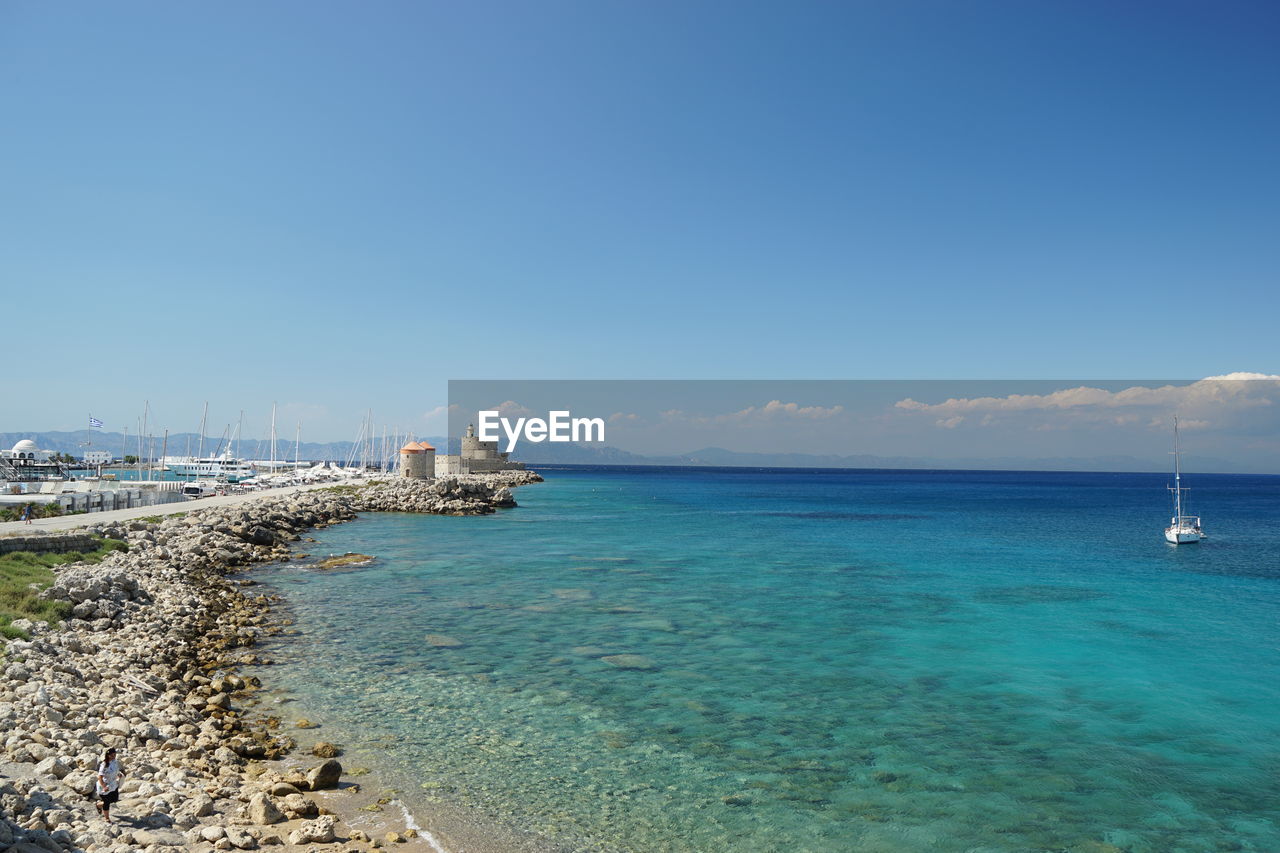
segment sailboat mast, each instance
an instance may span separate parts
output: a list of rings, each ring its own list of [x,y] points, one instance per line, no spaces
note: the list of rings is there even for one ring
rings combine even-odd
[[[143,434],[146,434],[146,430],[149,412],[149,401],[144,401],[144,412],[140,436],[140,448],[142,447],[141,440]],[[148,474],[147,479],[150,480],[151,474],[151,458],[150,448],[148,444],[147,451],[147,470]]]
[[[200,425],[198,441],[197,459],[203,458],[203,449],[204,437],[206,426],[208,406],[208,402],[205,401]]]
[[[1175,518],[1180,519],[1182,515],[1181,506],[1180,467],[1180,452],[1178,422],[1176,414],[1174,419],[1175,427],[1175,449],[1174,453],[1175,459]]]

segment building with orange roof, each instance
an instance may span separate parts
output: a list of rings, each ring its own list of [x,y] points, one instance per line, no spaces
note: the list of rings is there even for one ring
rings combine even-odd
[[[432,480],[435,476],[436,454],[435,447],[426,442],[409,441],[400,450],[400,472],[402,477],[419,480]]]

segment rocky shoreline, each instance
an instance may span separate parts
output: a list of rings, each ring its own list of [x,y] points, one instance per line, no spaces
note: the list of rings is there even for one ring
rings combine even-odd
[[[400,480],[265,497],[239,506],[200,510],[160,520],[89,526],[89,532],[126,540],[130,547],[95,564],[65,565],[42,596],[67,602],[72,616],[56,627],[16,620],[32,639],[8,641],[0,656],[0,850],[16,853],[143,850],[366,849],[388,846],[435,847],[410,827],[392,828],[377,838],[345,825],[343,799],[359,795],[360,786],[345,781],[338,760],[315,758],[309,767],[289,770],[276,762],[295,746],[277,719],[249,713],[261,681],[239,675],[238,667],[263,663],[254,650],[259,639],[280,631],[269,613],[273,598],[256,592],[253,579],[239,574],[256,563],[292,559],[291,545],[305,530],[348,521],[361,512],[390,511],[457,515],[483,514],[515,505],[511,488],[542,480],[535,472],[515,471],[423,481]],[[97,764],[108,745],[119,749],[127,773],[112,825],[101,819],[90,799]]]

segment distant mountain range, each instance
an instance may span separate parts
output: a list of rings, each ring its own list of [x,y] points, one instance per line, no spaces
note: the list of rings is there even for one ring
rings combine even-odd
[[[676,456],[647,456],[607,446],[544,442],[539,444],[523,442],[511,456],[530,465],[617,465],[824,468],[935,469],[1165,472],[1170,464],[1164,459],[1146,459],[1125,455],[1040,458],[1018,457],[975,457],[947,459],[927,457],[785,453],[747,453],[712,447]],[[87,449],[109,451],[116,457],[139,454],[136,435],[129,435],[127,448],[122,433],[92,432],[90,448],[84,448],[85,431],[53,432],[0,433],[0,447],[8,449],[21,439],[31,439],[42,449],[81,457]],[[323,442],[301,442],[298,454],[302,460],[346,462],[351,457],[354,441]],[[1220,458],[1183,455],[1183,469],[1201,472],[1244,473],[1241,467]],[[197,433],[170,434],[167,452],[170,457],[196,453],[200,438]],[[239,444],[239,454],[248,460],[270,459],[269,442],[243,439]],[[439,436],[422,438],[441,450],[458,453],[458,441]],[[292,460],[295,451],[293,442],[277,439],[277,459]],[[207,455],[218,451],[221,439],[206,436],[203,449]],[[162,455],[162,440],[158,435],[152,444],[152,452],[157,459]]]
[[[88,436],[92,446],[85,448],[86,432],[81,430],[74,432],[53,431],[47,432],[0,433],[0,447],[8,449],[21,439],[32,439],[41,449],[81,457],[86,450],[100,450],[110,452],[117,459],[124,455],[140,455],[137,436],[132,434],[127,437],[121,432],[93,432]],[[346,462],[351,455],[355,442],[343,441],[323,443],[302,441],[298,449],[299,459],[310,461],[335,461]],[[166,453],[170,456],[195,455],[200,444],[199,435],[195,433],[169,434]],[[242,439],[238,445],[239,456],[253,460],[270,459],[270,445],[268,441]],[[295,452],[294,441],[277,438],[277,459],[293,460]],[[222,440],[218,437],[205,436],[203,452],[210,455],[219,451]],[[150,452],[157,459],[162,456],[163,436],[154,436]],[[443,437],[423,437],[418,440],[425,440],[437,447],[445,447],[447,440]]]

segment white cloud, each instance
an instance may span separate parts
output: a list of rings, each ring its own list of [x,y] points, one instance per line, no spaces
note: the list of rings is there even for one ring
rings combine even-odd
[[[775,416],[796,417],[815,420],[835,417],[844,411],[843,406],[826,407],[816,406],[801,406],[795,402],[785,403],[778,400],[771,400],[762,408],[749,407],[736,414],[747,416],[759,415],[766,416]]]
[[[1116,392],[1084,385],[1040,395],[1013,394],[1002,397],[951,398],[935,404],[907,398],[894,403],[896,410],[934,416],[938,427],[954,428],[953,418],[981,414],[983,426],[999,423],[997,416],[1037,414],[1126,425],[1143,420],[1135,414],[1115,410],[1148,410],[1151,414],[1148,424],[1166,429],[1171,414],[1182,414],[1187,429],[1206,429],[1221,421],[1250,410],[1275,406],[1280,400],[1280,376],[1255,373],[1233,373],[1204,379],[1184,385],[1165,385],[1157,387],[1133,386]]]
[[[691,414],[679,409],[672,409],[661,412],[663,421],[702,425],[743,424],[771,423],[786,420],[808,420],[812,421],[825,420],[839,416],[845,411],[844,407],[839,405],[831,407],[811,406],[802,406],[794,402],[783,402],[779,400],[772,400],[760,406],[750,406],[737,411],[711,415],[699,415]]]
[[[423,413],[421,418],[424,423],[443,425],[447,423],[447,418],[450,413],[459,409],[456,405],[451,406],[441,405],[433,408]]]
[[[504,417],[526,417],[533,416],[535,412],[519,403],[511,400],[507,400],[491,408],[497,411]]]

